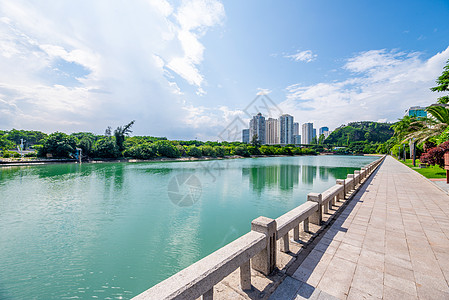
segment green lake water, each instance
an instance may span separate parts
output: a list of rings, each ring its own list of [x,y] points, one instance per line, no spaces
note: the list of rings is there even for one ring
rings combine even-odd
[[[129,299],[248,232],[251,221],[261,215],[275,218],[305,202],[308,192],[321,192],[334,185],[336,179],[346,178],[347,174],[375,160],[374,157],[327,156],[302,156],[194,162],[117,163],[91,164],[65,164],[38,166],[0,168],[0,299]]]

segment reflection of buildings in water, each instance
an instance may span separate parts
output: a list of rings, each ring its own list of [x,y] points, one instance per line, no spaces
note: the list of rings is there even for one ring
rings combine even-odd
[[[356,168],[346,167],[330,167],[307,165],[285,165],[263,166],[259,166],[242,169],[242,177],[249,177],[251,188],[261,193],[266,187],[271,188],[278,187],[282,190],[288,190],[299,184],[299,179],[304,184],[311,185],[318,176],[320,180],[327,181],[331,178],[340,179],[346,178],[347,174],[353,173]]]
[[[286,190],[293,188],[294,185],[299,183],[299,178],[300,166],[296,165],[281,165],[280,168],[280,178],[279,185],[281,189]]]
[[[315,178],[316,178],[317,168],[316,166],[307,165],[303,165],[301,169],[302,171],[302,175],[301,173],[302,179],[302,183],[307,184],[312,184]]]
[[[249,176],[250,182],[253,189],[257,191],[262,192],[265,187],[269,187],[272,188],[277,186],[283,189],[291,189],[295,185],[299,184],[299,176],[300,166],[296,165],[276,165],[272,166],[261,166],[249,168],[242,168],[242,176]]]
[[[326,182],[329,178],[329,174],[328,170],[329,168],[327,167],[319,166],[319,178],[322,180],[326,180]]]

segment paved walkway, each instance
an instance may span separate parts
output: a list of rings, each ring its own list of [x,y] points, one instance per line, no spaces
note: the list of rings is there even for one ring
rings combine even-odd
[[[388,156],[375,175],[367,181],[362,189],[349,204],[296,271],[285,279],[270,299],[449,299],[449,196],[423,177],[392,158]]]

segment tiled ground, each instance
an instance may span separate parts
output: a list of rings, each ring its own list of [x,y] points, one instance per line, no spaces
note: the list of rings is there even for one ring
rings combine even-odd
[[[391,157],[387,157],[374,177],[370,178],[362,189],[354,198],[291,277],[287,278],[269,299],[445,299],[449,299],[449,196],[418,174]]]

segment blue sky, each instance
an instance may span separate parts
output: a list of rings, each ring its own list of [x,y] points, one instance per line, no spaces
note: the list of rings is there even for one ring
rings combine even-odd
[[[259,93],[267,94],[281,112],[292,114],[299,123],[314,122],[315,127],[328,126],[332,129],[348,122],[368,120],[395,121],[410,106],[432,104],[439,95],[429,91],[449,57],[449,1],[237,1],[197,0],[175,1],[138,0],[130,2],[112,1],[0,1],[0,129],[34,129],[50,132],[58,130],[67,132],[88,131],[102,133],[107,126],[117,127],[135,119],[134,134],[164,136],[175,139],[219,140],[221,131],[238,118],[247,123],[249,117],[243,110]]]

